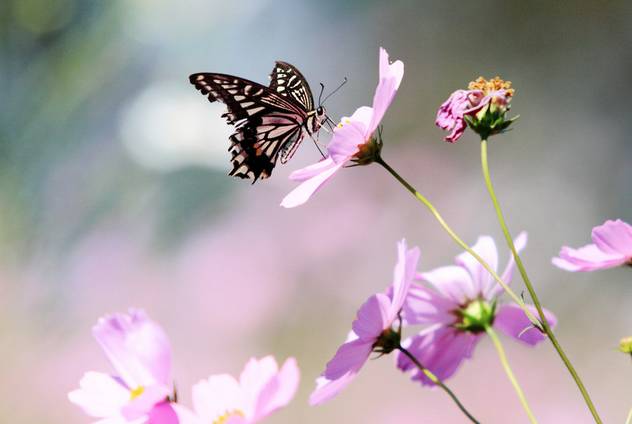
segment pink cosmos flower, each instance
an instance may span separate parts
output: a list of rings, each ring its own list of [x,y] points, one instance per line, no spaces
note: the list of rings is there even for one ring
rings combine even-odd
[[[558,257],[552,259],[553,264],[562,269],[569,271],[591,271],[616,267],[623,265],[632,265],[632,226],[621,220],[609,220],[600,226],[594,227],[592,231],[592,239],[594,243],[575,249],[565,246],[562,247]]]
[[[279,371],[276,360],[270,355],[259,360],[254,358],[250,359],[241,374],[239,381],[227,374],[214,375],[200,382],[193,387],[193,402],[195,413],[176,405],[181,424],[252,424],[260,421],[278,409],[288,404],[294,396],[298,387],[300,377],[298,367],[294,358],[287,359]]]
[[[470,82],[468,90],[459,89],[452,93],[448,99],[441,105],[437,113],[435,124],[440,128],[451,133],[443,139],[449,142],[454,143],[461,137],[467,127],[466,116],[471,118],[487,130],[490,134],[494,133],[494,129],[501,131],[509,125],[504,123],[512,121],[504,121],[504,116],[514,91],[511,87],[511,82],[501,80],[498,76],[489,80],[479,77],[476,81]],[[484,119],[486,111],[491,111],[489,122]],[[501,119],[498,123],[492,122]],[[489,128],[491,124],[495,128]]]
[[[340,346],[333,359],[327,363],[325,371],[317,380],[317,387],[310,397],[310,405],[320,404],[334,397],[341,391],[353,380],[376,347],[381,348],[381,353],[389,353],[394,346],[388,346],[384,343],[393,333],[392,326],[397,319],[415,275],[419,256],[419,248],[408,249],[404,239],[398,245],[398,259],[394,271],[394,279],[386,293],[379,293],[372,296],[361,306],[346,342]],[[400,335],[397,334],[397,343]]]
[[[403,310],[403,315],[406,325],[421,324],[427,326],[417,334],[402,343],[423,365],[441,380],[445,380],[453,375],[465,359],[470,358],[476,345],[485,333],[484,326],[489,325],[528,345],[534,345],[543,340],[544,336],[538,329],[534,328],[522,309],[512,303],[496,307],[496,303],[503,290],[486,270],[468,253],[465,252],[456,257],[456,265],[442,267],[417,275],[428,286],[413,282]],[[491,237],[484,236],[479,238],[473,248],[493,269],[497,268],[498,256],[495,244]],[[403,372],[413,371],[413,380],[421,381],[423,385],[434,385],[406,356],[398,352],[397,357],[397,365]],[[514,269],[514,261],[511,257],[501,278],[506,282],[510,282]],[[527,239],[526,233],[521,233],[514,242],[519,251],[525,247]],[[556,318],[552,313],[545,311],[546,316],[551,326],[555,326]],[[535,313],[535,308],[529,307]]]
[[[373,100],[373,107],[364,106],[357,109],[351,117],[343,117],[327,147],[328,156],[320,162],[296,171],[289,175],[291,179],[302,183],[286,196],[281,202],[281,206],[288,208],[295,207],[303,204],[327,181],[339,170],[351,160],[362,158],[357,157],[365,150],[376,149],[375,145],[374,134],[384,115],[391,103],[403,78],[404,64],[399,60],[393,63],[389,63],[389,56],[385,49],[380,48],[379,59],[379,81]]]
[[[115,314],[102,317],[93,328],[93,334],[117,372],[116,376],[94,371],[87,372],[80,381],[80,388],[69,393],[69,400],[79,406],[89,415],[100,419],[99,424],[142,423],[147,422],[169,424],[179,422],[168,401],[171,382],[171,348],[167,337],[161,328],[147,317],[144,311],[131,309],[128,314]]]

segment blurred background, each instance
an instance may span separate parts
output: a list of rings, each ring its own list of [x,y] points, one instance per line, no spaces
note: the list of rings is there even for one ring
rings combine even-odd
[[[382,169],[374,166],[345,169],[305,206],[287,211],[278,202],[295,186],[287,177],[290,172],[320,158],[309,139],[289,164],[277,167],[271,179],[252,185],[229,176],[228,137],[232,130],[220,117],[224,106],[207,102],[187,81],[188,74],[202,71],[230,73],[265,83],[275,60],[286,60],[302,70],[317,94],[319,81],[332,90],[346,76],[350,81],[326,103],[334,120],[370,103],[377,80],[379,45],[406,63],[402,87],[384,121],[384,158],[436,204],[451,225],[471,244],[481,233],[501,237],[480,173],[478,141],[469,133],[454,146],[442,141],[443,133],[434,126],[435,111],[450,93],[480,75],[509,78],[517,89],[511,112],[522,116],[511,132],[491,140],[490,167],[512,231],[527,230],[530,236],[524,259],[545,305],[559,316],[558,336],[582,376],[606,422],[623,422],[631,405],[632,361],[616,350],[619,338],[632,335],[632,270],[624,269],[574,275],[551,267],[550,260],[564,243],[575,247],[589,242],[591,228],[612,217],[632,222],[632,144],[629,100],[632,95],[632,3],[628,1],[347,1],[268,1],[230,2],[215,0],[152,1],[6,0],[0,3],[0,376],[0,421],[16,423],[82,423],[91,421],[65,398],[86,370],[112,370],[89,332],[99,315],[140,306],[165,327],[174,345],[174,373],[184,404],[190,404],[190,385],[213,373],[238,373],[250,356],[296,356],[302,369],[302,384],[294,403],[269,419],[269,423],[459,423],[465,421],[442,392],[422,388],[394,369],[392,357],[370,362],[353,385],[333,401],[313,409],[306,404],[313,382],[345,337],[359,304],[391,282],[396,241],[404,237],[422,249],[421,269],[450,264],[460,251],[429,214]],[[591,418],[573,382],[549,343],[530,350],[505,338],[510,359],[538,418],[544,423],[591,423]],[[488,339],[449,383],[479,419],[487,423],[527,422]]]

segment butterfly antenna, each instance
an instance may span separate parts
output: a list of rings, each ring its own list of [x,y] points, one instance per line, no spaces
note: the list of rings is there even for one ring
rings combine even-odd
[[[348,79],[349,78],[345,77],[344,78],[341,84],[328,95],[324,98],[321,104],[321,105],[325,103],[327,99],[337,92],[340,89],[347,83]]]
[[[318,105],[321,106],[321,101],[324,90],[324,85],[321,81],[321,83],[319,83],[321,88],[320,93],[318,99]]]

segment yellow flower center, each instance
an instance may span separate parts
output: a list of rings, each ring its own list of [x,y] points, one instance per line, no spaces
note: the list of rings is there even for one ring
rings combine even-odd
[[[130,391],[130,400],[133,400],[142,395],[144,391],[144,387],[142,386],[140,386]]]
[[[227,422],[231,417],[239,416],[243,418],[245,418],[245,414],[240,410],[232,410],[234,411],[229,411],[225,413],[224,414],[213,421],[212,424],[223,424]]]
[[[486,95],[493,91],[497,91],[503,89],[506,91],[508,97],[513,96],[515,90],[511,88],[512,84],[511,81],[506,81],[502,80],[499,76],[487,80],[481,76],[476,79],[475,81],[471,81],[468,85],[468,90],[481,90]]]

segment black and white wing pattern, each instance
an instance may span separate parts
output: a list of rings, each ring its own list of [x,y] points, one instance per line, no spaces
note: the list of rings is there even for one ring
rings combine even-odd
[[[227,112],[221,116],[226,118],[228,123],[235,126],[236,130],[230,137],[230,150],[233,168],[229,175],[256,180],[268,178],[271,174],[279,155],[282,163],[288,162],[305,135],[317,132],[324,117],[323,109],[314,110],[312,94],[304,77],[291,65],[278,61],[271,75],[272,81],[269,87],[241,78],[229,75],[210,73],[198,73],[190,76],[190,82],[212,102],[219,101],[227,105]]]
[[[314,110],[313,97],[310,88],[304,76],[292,65],[278,60],[274,69],[270,76],[271,80],[270,89],[285,97],[289,97],[293,99],[303,106],[304,110],[309,111]]]

